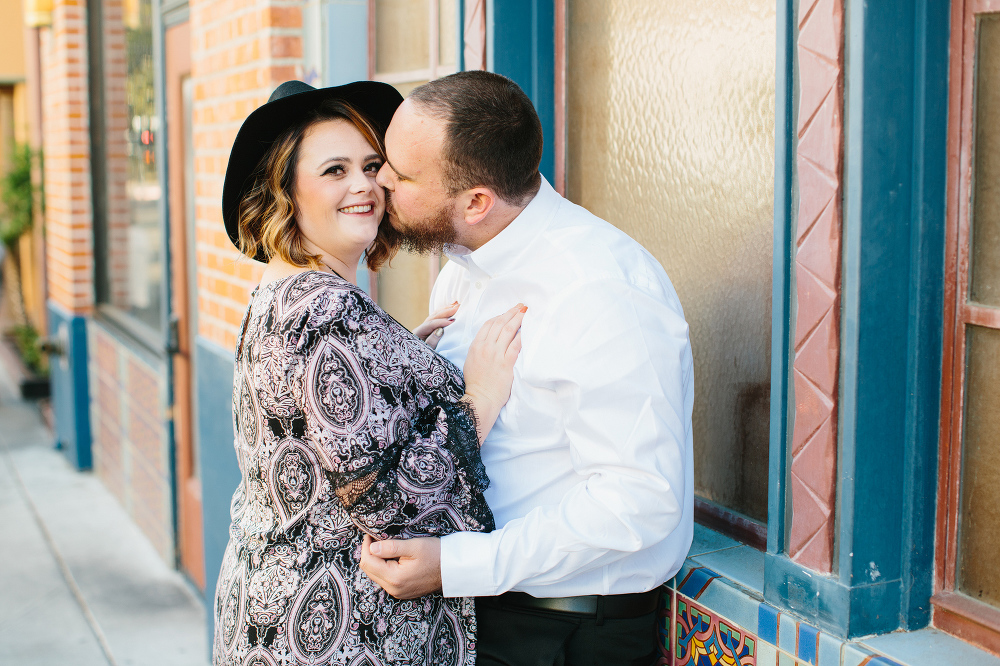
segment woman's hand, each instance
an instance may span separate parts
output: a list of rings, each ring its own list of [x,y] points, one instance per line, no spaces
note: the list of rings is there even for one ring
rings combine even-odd
[[[432,314],[421,324],[414,329],[413,333],[427,344],[434,350],[437,344],[444,332],[444,328],[450,325],[454,322],[453,317],[460,307],[457,300],[450,305],[437,311]]]
[[[520,329],[527,307],[519,303],[508,311],[487,321],[481,328],[470,346],[463,370],[466,384],[466,393],[463,399],[471,403],[476,415],[480,446],[495,422],[501,409],[510,398],[514,364],[521,349]]]

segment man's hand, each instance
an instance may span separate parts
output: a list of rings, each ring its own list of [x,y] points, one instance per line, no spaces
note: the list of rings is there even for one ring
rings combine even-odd
[[[389,540],[376,542],[369,535],[365,535],[361,551],[361,568],[369,577],[391,595],[399,599],[413,599],[440,590],[442,586],[440,567],[440,540],[435,537],[424,537],[405,540]]]

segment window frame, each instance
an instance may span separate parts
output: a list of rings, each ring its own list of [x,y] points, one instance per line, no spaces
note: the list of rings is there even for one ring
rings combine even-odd
[[[933,624],[940,629],[964,639],[996,654],[1000,654],[1000,609],[974,599],[956,590],[957,577],[966,373],[966,328],[971,325],[1000,329],[1000,309],[970,302],[970,221],[973,181],[974,113],[979,14],[1000,14],[1000,0],[954,0],[952,4],[951,59],[949,66],[949,89],[948,167],[944,294],[941,410],[934,590],[931,600],[934,609]]]
[[[88,60],[92,75],[88,79],[91,153],[91,201],[92,209],[94,312],[98,319],[160,358],[167,356],[170,331],[169,246],[168,242],[167,205],[163,194],[157,203],[158,235],[162,248],[163,273],[160,286],[160,327],[154,327],[134,316],[126,309],[111,303],[111,278],[107,266],[110,249],[110,239],[107,173],[108,165],[106,146],[108,132],[105,97],[105,67],[106,51],[104,9],[106,0],[87,0],[87,10],[97,19],[88,23]],[[163,11],[161,0],[150,0],[151,9],[153,110],[160,123],[152,145],[156,158],[156,177],[162,191],[166,191],[166,153],[162,86],[164,62],[161,15]]]

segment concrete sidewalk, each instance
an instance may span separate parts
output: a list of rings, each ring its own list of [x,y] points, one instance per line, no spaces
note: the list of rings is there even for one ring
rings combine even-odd
[[[4,363],[0,361],[0,664],[15,666],[63,665],[88,666],[205,666],[208,662],[204,610],[200,600],[181,574],[166,565],[108,490],[92,474],[76,472],[53,446],[53,436],[44,425],[35,406],[20,401],[14,380]]]

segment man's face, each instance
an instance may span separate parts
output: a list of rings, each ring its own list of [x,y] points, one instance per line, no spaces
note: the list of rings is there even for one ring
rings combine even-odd
[[[410,101],[406,99],[395,114],[385,136],[387,160],[378,173],[377,182],[385,189],[390,222],[404,236],[404,246],[419,253],[440,249],[443,244],[456,242],[458,226],[461,220],[457,210],[457,202],[446,187],[442,153],[445,135],[443,122],[418,112]]]

